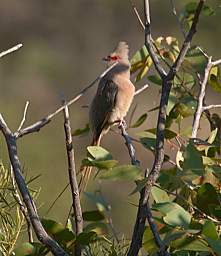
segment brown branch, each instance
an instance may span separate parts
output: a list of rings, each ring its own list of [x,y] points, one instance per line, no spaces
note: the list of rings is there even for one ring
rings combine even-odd
[[[19,138],[25,135],[32,133],[37,132],[46,125],[58,114],[62,111],[64,110],[65,106],[61,106],[63,107],[60,107],[56,110],[40,120],[33,124],[25,128],[20,130],[15,133],[16,138]],[[107,69],[92,82],[86,87],[80,91],[80,93],[75,97],[66,103],[67,107],[71,105],[80,99],[93,85],[107,74],[117,63],[115,63]]]
[[[57,242],[50,237],[46,232],[44,228],[41,223],[39,216],[38,216],[35,204],[31,196],[21,172],[21,167],[17,152],[17,147],[16,138],[15,136],[8,127],[3,118],[1,114],[0,115],[0,129],[2,132],[5,138],[7,144],[8,152],[11,164],[13,169],[14,175],[17,185],[27,209],[30,220],[32,224],[34,230],[39,241],[46,245],[53,254],[59,256],[68,256],[68,254],[59,246]]]
[[[28,215],[27,214],[27,210],[22,201],[18,192],[16,185],[16,183],[14,175],[12,165],[11,167],[11,176],[12,184],[14,192],[14,195],[15,199],[19,206],[20,210],[22,213],[26,221],[27,225],[27,234],[28,232],[29,242],[32,243],[33,243],[33,237],[32,232],[30,219]]]
[[[179,54],[176,60],[166,75],[165,72],[162,68],[160,64],[157,56],[153,48],[151,38],[150,21],[149,4],[149,0],[144,0],[145,24],[145,44],[148,50],[157,71],[160,75],[162,79],[162,92],[161,96],[159,112],[158,116],[156,138],[155,157],[153,166],[148,176],[148,180],[146,186],[142,189],[140,197],[137,215],[133,233],[132,240],[128,254],[128,256],[137,256],[142,245],[142,241],[143,235],[145,228],[145,221],[148,208],[148,202],[151,189],[158,177],[161,169],[164,158],[164,145],[165,131],[166,113],[166,109],[173,80],[181,65],[190,46],[192,38],[196,31],[196,26],[198,22],[201,11],[204,4],[205,0],[200,0],[196,9],[191,27],[186,37],[185,38]],[[160,255],[169,255],[166,251],[165,246],[159,250]],[[155,230],[151,230],[154,232],[159,232]],[[149,224],[151,225],[149,218]]]
[[[73,145],[71,128],[70,123],[68,106],[64,103],[65,108],[64,109],[63,114],[64,112],[64,125],[66,144],[66,149],[68,161],[68,169],[69,179],[72,195],[72,204],[74,212],[75,221],[76,235],[80,234],[83,230],[83,220],[81,207],[79,193],[78,184],[76,174],[75,160],[74,151]],[[73,254],[77,256],[81,256],[81,246],[77,244],[74,249]]]
[[[7,50],[0,53],[0,58],[1,58],[11,53],[20,49],[23,45],[21,44],[19,44]]]

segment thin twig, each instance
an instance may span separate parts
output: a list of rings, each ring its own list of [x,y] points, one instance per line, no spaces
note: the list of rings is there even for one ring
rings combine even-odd
[[[176,18],[178,24],[182,33],[184,38],[185,38],[186,35],[185,30],[183,26],[183,25],[179,19],[179,17],[178,17],[175,4],[173,0],[170,0],[171,6],[172,7],[172,11],[174,15]]]
[[[134,12],[139,22],[139,23],[143,29],[144,31],[145,27],[145,26],[143,22],[137,9],[135,5],[132,0],[130,1],[131,3],[131,5]]]
[[[23,117],[19,126],[17,130],[17,132],[19,132],[24,124],[26,120],[26,116],[28,107],[29,105],[29,101],[27,101],[25,105],[24,112],[23,113]]]
[[[182,47],[176,60],[172,66],[167,75],[161,66],[158,59],[157,55],[153,49],[151,37],[150,23],[149,0],[144,0],[145,24],[145,44],[147,48],[152,59],[156,69],[162,79],[162,91],[159,110],[157,125],[156,140],[155,157],[153,166],[148,176],[148,180],[146,186],[142,189],[140,198],[139,203],[137,215],[133,233],[132,240],[128,254],[128,256],[137,256],[140,249],[142,245],[142,240],[145,228],[145,223],[146,215],[148,207],[148,202],[151,189],[158,177],[163,163],[164,155],[165,121],[166,123],[166,109],[173,80],[182,63],[189,48],[192,38],[196,31],[196,26],[198,22],[200,14],[204,4],[205,0],[200,0],[196,9],[191,27],[187,35],[184,40]],[[159,255],[169,255],[164,248],[160,248]],[[150,221],[148,220],[150,225],[151,225]]]
[[[67,106],[64,101],[64,105],[65,107],[63,112],[64,114],[64,127],[66,143],[66,149],[68,161],[68,169],[69,179],[72,195],[72,204],[74,211],[75,224],[76,232],[77,235],[81,233],[83,230],[83,220],[81,206],[79,194],[78,184],[76,174],[75,160],[74,151],[73,145],[71,128],[69,114],[68,106]],[[81,256],[81,247],[78,243],[74,248],[73,254],[77,256]]]
[[[39,241],[46,245],[53,254],[59,256],[68,256],[68,254],[60,247],[58,243],[49,236],[42,225],[42,224],[38,215],[37,212],[35,204],[31,196],[24,179],[22,175],[21,167],[17,152],[17,147],[16,138],[15,136],[8,127],[1,114],[0,115],[0,129],[2,132],[5,138],[7,145],[10,162],[13,168],[14,175],[17,185],[27,209],[30,220],[37,237],[38,237]]]
[[[152,42],[153,41],[152,38],[151,33],[150,18],[149,1],[146,1],[144,0],[144,7],[145,25],[145,45],[147,48],[150,56],[152,60],[157,71],[161,78],[165,77],[167,73],[161,65],[159,61],[158,57],[155,53]]]
[[[206,87],[210,71],[212,67],[212,57],[209,57],[207,65],[204,72],[204,76],[203,81],[200,81],[200,89],[198,98],[198,102],[196,111],[194,116],[193,123],[192,135],[191,136],[192,138],[196,138],[197,136],[198,128],[199,130],[200,119],[203,112],[204,108],[203,104],[205,95]]]
[[[65,106],[61,106],[63,107],[60,107],[56,110],[40,120],[33,124],[27,127],[22,129],[19,131],[15,133],[16,138],[19,138],[23,136],[34,132],[38,132],[38,131],[52,120],[52,118],[53,118],[62,111],[64,110]],[[117,62],[116,62],[107,69],[92,82],[86,87],[80,91],[80,93],[75,97],[66,103],[67,107],[71,105],[81,98],[94,84],[102,78],[112,69],[117,65]]]
[[[140,88],[141,89],[136,90],[134,95],[136,96],[137,95],[141,93],[149,87],[148,83],[147,85],[146,83],[145,85]]]
[[[215,108],[221,108],[221,104],[216,104],[218,105],[211,105],[205,106],[203,107],[203,111],[208,110]]]
[[[14,46],[11,48],[7,50],[0,53],[0,58],[2,58],[2,57],[11,53],[20,49],[23,45],[21,44],[17,44],[19,45]]]

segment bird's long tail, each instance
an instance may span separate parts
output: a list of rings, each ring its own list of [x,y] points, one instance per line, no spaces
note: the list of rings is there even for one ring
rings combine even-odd
[[[85,191],[87,184],[88,184],[91,173],[93,167],[91,166],[82,166],[80,169],[80,174],[81,176],[80,181],[78,187],[79,185],[79,191],[80,195]],[[100,144],[100,142],[101,136],[97,137],[99,138],[94,138],[91,144],[91,146],[99,146]]]

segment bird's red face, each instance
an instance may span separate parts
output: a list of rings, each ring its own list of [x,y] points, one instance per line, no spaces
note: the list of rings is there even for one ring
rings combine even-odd
[[[105,57],[104,56],[103,60],[109,62],[116,62],[120,60],[121,59],[120,56],[116,55],[109,55]]]

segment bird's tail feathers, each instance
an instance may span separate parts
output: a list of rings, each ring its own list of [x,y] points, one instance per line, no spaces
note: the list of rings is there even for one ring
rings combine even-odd
[[[91,173],[93,167],[91,166],[81,166],[80,171],[81,176],[80,181],[78,187],[79,187],[79,191],[80,195],[84,192],[86,188],[89,181],[89,180]],[[94,137],[92,142],[91,145],[92,146],[99,146],[100,144],[100,142],[101,136],[97,137]]]

